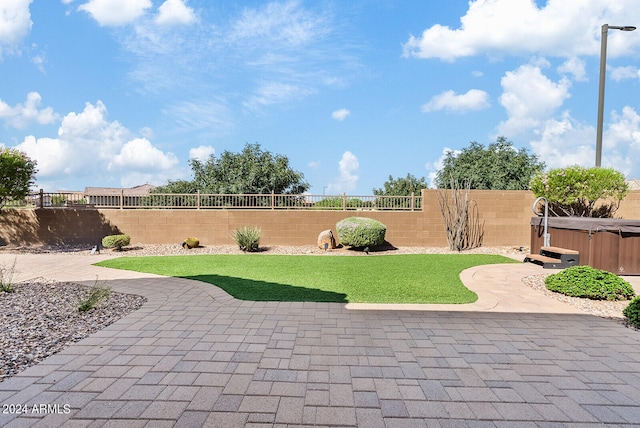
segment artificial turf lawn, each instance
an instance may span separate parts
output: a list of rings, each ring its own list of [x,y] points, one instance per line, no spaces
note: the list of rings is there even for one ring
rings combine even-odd
[[[366,256],[324,256],[243,254],[239,255],[205,255],[129,257],[108,260],[95,264],[99,266],[193,279],[209,283],[219,287],[237,299],[260,301],[294,301],[372,303],[470,303],[477,300],[477,295],[465,287],[458,277],[462,270],[477,265],[516,262],[511,259],[496,255],[456,254],[425,254]]]

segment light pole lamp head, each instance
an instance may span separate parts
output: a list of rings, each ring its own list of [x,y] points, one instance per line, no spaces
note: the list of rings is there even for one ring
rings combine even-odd
[[[623,31],[632,31],[636,30],[636,27],[634,26],[611,26],[607,24],[603,25],[604,30],[605,29],[615,29]]]

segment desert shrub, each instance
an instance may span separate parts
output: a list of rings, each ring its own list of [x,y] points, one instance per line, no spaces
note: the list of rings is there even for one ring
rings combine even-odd
[[[237,229],[232,232],[233,239],[242,251],[253,252],[258,251],[259,247],[259,243],[261,236],[261,230],[256,227],[245,227],[247,226]]]
[[[182,244],[182,248],[189,249],[196,248],[200,245],[199,239],[192,237],[187,237]]]
[[[628,282],[613,273],[593,268],[589,266],[573,266],[555,274],[549,275],[545,280],[547,289],[564,294],[568,296],[586,298],[594,300],[626,300],[632,298],[635,294],[634,290]]]
[[[640,296],[635,297],[623,311],[623,315],[625,315],[628,319],[630,324],[640,328]]]
[[[130,236],[125,234],[120,234],[118,235],[111,235],[105,236],[102,240],[102,246],[106,248],[111,248],[115,249],[119,251],[123,249],[121,248],[129,245],[130,241]]]
[[[336,226],[336,230],[341,244],[346,246],[357,247],[371,247],[380,245],[384,242],[386,230],[386,226],[380,222],[374,219],[362,217],[349,217],[338,222]]]
[[[88,311],[94,308],[99,303],[103,300],[108,298],[111,292],[110,288],[100,285],[96,282],[92,288],[82,297],[80,299],[78,303],[78,310],[82,312]]]
[[[15,266],[18,259],[14,259],[13,263],[9,266],[0,265],[0,292],[5,292],[9,293],[14,291],[13,282],[14,277],[15,273]]]
[[[530,187],[536,197],[545,197],[549,203],[550,211],[557,216],[574,216],[608,218],[613,217],[619,206],[620,201],[628,194],[628,185],[623,174],[611,168],[603,168],[599,167],[587,168],[578,166],[556,169],[534,176],[530,183]]]

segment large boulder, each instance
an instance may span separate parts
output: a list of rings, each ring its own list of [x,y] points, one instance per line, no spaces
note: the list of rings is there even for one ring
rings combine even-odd
[[[336,241],[331,230],[327,230],[320,232],[317,242],[319,248],[321,249],[325,249],[325,244],[327,244],[327,248],[330,249],[335,249],[336,247]]]

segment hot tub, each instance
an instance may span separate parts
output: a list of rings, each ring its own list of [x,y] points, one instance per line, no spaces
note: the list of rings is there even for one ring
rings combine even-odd
[[[598,269],[606,270],[621,275],[640,275],[640,220],[609,219],[576,217],[548,217],[548,230],[551,246],[580,251],[580,265],[588,265]],[[532,217],[531,222],[531,254],[538,254],[544,242],[544,217]]]

